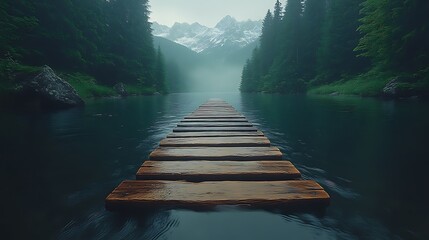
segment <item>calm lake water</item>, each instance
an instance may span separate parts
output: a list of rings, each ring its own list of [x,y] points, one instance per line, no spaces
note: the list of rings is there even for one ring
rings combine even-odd
[[[429,140],[429,103],[416,100],[393,101],[348,97],[320,97],[233,93],[227,94],[202,93],[96,100],[82,108],[50,113],[0,113],[0,179],[2,184],[0,200],[2,239],[177,239],[182,240],[223,239],[429,239]],[[140,164],[157,145],[175,126],[178,121],[211,97],[223,98],[253,121],[302,173],[304,178],[317,180],[332,196],[331,205],[323,212],[298,212],[282,213],[244,210],[232,207],[223,207],[211,212],[197,212],[181,210],[142,212],[131,215],[104,211],[104,197],[124,179],[133,179]]]

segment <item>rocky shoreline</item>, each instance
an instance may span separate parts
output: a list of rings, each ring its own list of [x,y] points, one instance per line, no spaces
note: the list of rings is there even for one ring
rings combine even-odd
[[[26,74],[15,74],[15,86],[8,92],[1,94],[1,99],[0,103],[6,107],[25,107],[23,108],[29,107],[32,109],[65,109],[75,107],[80,107],[85,105],[85,100],[89,98],[83,98],[73,86],[63,78],[56,74],[54,70],[45,64],[38,73]],[[119,82],[113,86],[113,95],[99,98],[119,98],[131,96],[135,96],[135,94],[128,92],[124,83]],[[159,94],[156,91],[153,95]]]

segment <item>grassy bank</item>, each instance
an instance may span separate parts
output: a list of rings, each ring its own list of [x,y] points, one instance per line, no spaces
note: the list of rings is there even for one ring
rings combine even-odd
[[[397,91],[402,93],[405,95],[426,95],[429,91],[429,79],[426,78],[427,74],[423,72],[412,75],[408,74],[401,74],[401,75],[373,70],[368,72],[348,79],[343,79],[337,82],[325,85],[310,87],[307,93],[311,95],[328,95],[332,94],[349,95],[354,95],[370,97],[376,97],[383,96],[383,90],[387,83],[393,79],[398,79],[397,87]]]
[[[133,95],[152,95],[156,93],[156,92],[155,88],[151,87],[147,87],[140,85],[125,85],[125,90],[126,90],[128,94]]]
[[[68,82],[75,88],[78,93],[84,100],[87,99],[105,97],[111,97],[119,95],[113,88],[112,86],[107,86],[99,84],[94,78],[88,75],[83,74],[79,73],[73,73],[69,74],[60,74],[60,76]],[[128,84],[123,84],[125,85],[125,89],[129,95],[152,95],[157,91],[153,88],[141,85],[137,84],[132,85]]]
[[[28,66],[17,63],[12,60],[0,60],[0,98],[6,98],[10,96],[13,97],[19,90],[20,82],[29,79],[34,78],[41,71],[41,67]],[[70,83],[82,99],[87,99],[105,97],[112,97],[118,95],[112,86],[106,86],[98,83],[95,78],[86,74],[78,73],[72,73],[57,71],[58,76]],[[156,92],[155,88],[143,86],[138,84],[130,85],[125,84],[126,91],[131,95],[151,95]]]
[[[18,91],[19,81],[36,76],[41,69],[40,67],[28,66],[19,64],[12,60],[8,59],[2,59],[0,62],[0,96],[12,95]]]
[[[351,95],[370,96],[378,96],[382,93],[383,89],[386,85],[393,77],[389,74],[383,74],[373,71],[367,73],[356,76],[350,79],[343,79],[337,82],[332,83],[327,85],[323,85],[314,87],[310,87],[308,94],[326,95],[333,94]]]
[[[81,98],[86,99],[101,97],[108,97],[117,95],[112,87],[105,86],[97,84],[96,80],[92,77],[84,74],[78,73],[73,73],[69,74],[61,74],[59,75],[73,86],[73,87],[78,93]]]

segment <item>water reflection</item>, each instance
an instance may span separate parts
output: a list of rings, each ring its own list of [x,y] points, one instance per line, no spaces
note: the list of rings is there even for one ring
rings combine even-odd
[[[0,155],[1,161],[0,180],[5,183],[0,200],[2,218],[0,225],[6,239],[253,239],[429,239],[429,210],[426,205],[429,200],[426,184],[429,180],[427,173],[427,135],[429,131],[429,109],[427,103],[402,101],[397,102],[345,97],[317,97],[224,93],[203,93],[199,94],[176,94],[160,96],[97,100],[82,108],[53,113],[30,114],[0,113]],[[109,213],[104,210],[104,197],[124,179],[133,179],[138,167],[158,144],[176,125],[178,121],[211,97],[223,98],[244,114],[270,138],[271,142],[282,150],[286,159],[292,160],[305,178],[319,181],[332,197],[332,205],[322,214],[313,212],[301,213],[277,213],[229,208],[222,208],[215,212],[165,211],[130,214]]]

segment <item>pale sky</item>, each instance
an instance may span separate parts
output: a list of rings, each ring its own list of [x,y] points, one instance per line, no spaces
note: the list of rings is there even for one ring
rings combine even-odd
[[[272,9],[275,3],[275,0],[150,0],[149,3],[151,12],[151,21],[155,21],[164,25],[171,26],[176,22],[183,22],[192,23],[196,22],[211,27],[215,26],[221,19],[227,15],[229,15],[239,20],[259,20],[264,18],[268,9]]]

